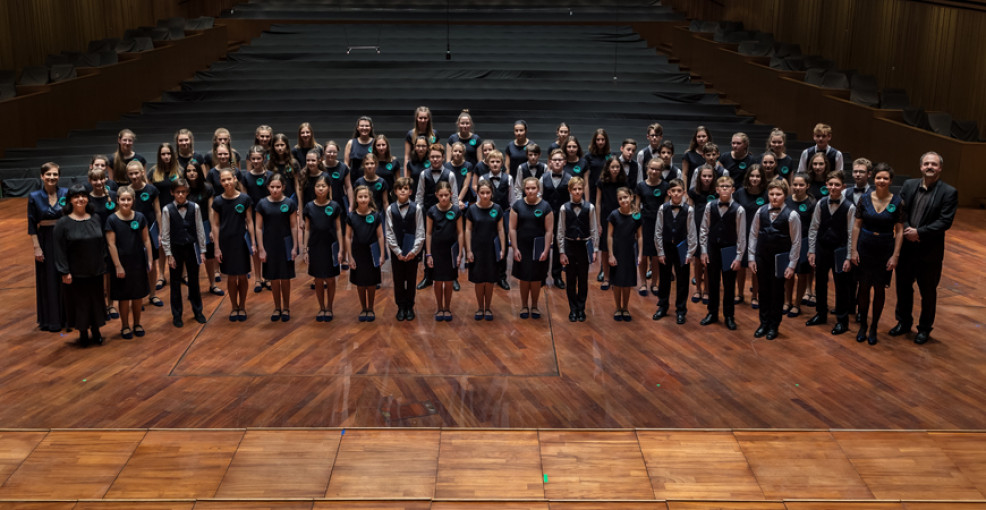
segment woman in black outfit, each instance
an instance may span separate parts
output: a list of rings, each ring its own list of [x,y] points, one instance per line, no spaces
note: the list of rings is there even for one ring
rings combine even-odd
[[[102,227],[89,202],[88,191],[84,185],[76,184],[69,189],[64,215],[56,222],[53,233],[55,266],[62,279],[68,325],[79,330],[79,344],[84,348],[91,341],[102,345],[103,340],[99,329],[105,322],[103,274],[106,270],[105,260],[107,254]]]
[[[65,327],[65,315],[62,303],[62,291],[53,253],[54,247],[53,232],[57,219],[62,216],[67,200],[67,190],[58,186],[60,167],[54,163],[45,163],[41,168],[42,189],[34,191],[28,197],[28,232],[33,242],[36,274],[36,290],[37,320],[40,330],[56,332]]]

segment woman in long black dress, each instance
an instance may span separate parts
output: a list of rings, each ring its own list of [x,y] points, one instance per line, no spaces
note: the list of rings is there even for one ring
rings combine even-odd
[[[355,210],[349,212],[347,219],[348,223],[346,247],[348,254],[350,269],[350,283],[357,286],[357,291],[362,309],[359,316],[359,322],[373,322],[375,318],[374,307],[376,286],[381,282],[381,267],[385,260],[384,235],[382,225],[382,216],[375,208],[370,189],[365,186],[357,186],[355,193]]]
[[[315,179],[314,187],[315,199],[305,205],[303,215],[305,220],[304,239],[304,256],[308,269],[308,274],[314,278],[315,293],[320,308],[315,321],[326,322],[333,320],[333,305],[337,280],[346,250],[340,247],[341,223],[340,219],[343,215],[344,209],[341,204],[332,199],[330,177],[323,175]]]
[[[515,202],[512,206],[513,212],[510,216],[510,242],[514,249],[514,262],[511,274],[520,280],[522,307],[519,318],[526,319],[530,317],[537,319],[541,316],[538,303],[542,282],[546,279],[548,270],[549,250],[552,244],[553,228],[554,224],[553,211],[550,204],[540,198],[540,179],[528,176],[523,182],[524,198]]]
[[[605,129],[599,128],[594,132],[592,141],[585,155],[586,164],[588,168],[586,180],[588,187],[585,194],[590,200],[594,200],[596,196],[595,190],[607,162],[612,158],[612,154],[609,136]]]
[[[853,247],[852,262],[859,267],[858,313],[863,317],[857,336],[857,342],[867,341],[871,346],[878,342],[877,336],[878,325],[884,306],[886,289],[890,284],[892,272],[897,266],[903,238],[903,204],[900,195],[892,195],[889,188],[895,172],[888,164],[878,164],[874,171],[874,192],[861,196],[856,212],[856,218],[853,230],[853,237],[856,241]],[[869,308],[871,288],[873,293],[872,302],[872,316],[868,332],[866,319]]]
[[[610,248],[608,263],[612,267],[610,275],[616,309],[613,320],[628,322],[632,320],[628,307],[630,292],[637,282],[637,264],[642,262],[643,256],[640,231],[643,217],[633,204],[633,193],[629,188],[621,187],[617,193],[619,208],[611,212],[607,219],[608,227],[608,244]]]
[[[645,297],[648,290],[647,281],[648,268],[651,272],[650,291],[656,297],[658,293],[658,279],[660,272],[657,250],[654,240],[657,215],[661,205],[666,201],[669,184],[662,179],[665,162],[659,157],[654,157],[646,163],[646,179],[638,183],[635,188],[635,205],[642,215],[641,237],[643,241],[642,249],[644,257],[638,267],[640,286],[637,293]]]
[[[145,170],[143,165],[136,161],[132,161],[127,167],[127,172],[130,183],[135,192],[134,210],[142,213],[149,224],[149,233],[152,245],[152,259],[156,260],[159,256],[161,210],[158,190],[152,185],[147,183]],[[154,283],[158,278],[157,265],[153,265],[147,275],[151,284],[148,302],[156,307],[163,307],[164,303],[156,294],[156,287]]]
[[[227,288],[230,298],[232,310],[229,316],[229,321],[245,321],[247,317],[245,306],[251,255],[256,243],[252,211],[254,203],[246,194],[240,192],[240,186],[233,169],[224,169],[220,176],[224,192],[214,198],[210,218],[215,256],[220,265],[220,271],[227,276]],[[249,236],[250,241],[248,246],[245,236]]]
[[[204,180],[204,176],[196,165],[189,165],[185,171],[185,179],[189,187],[187,200],[197,204],[203,216],[203,228],[205,232],[206,243],[204,259],[205,272],[209,286],[209,292],[214,295],[224,296],[226,292],[214,284],[222,280],[218,271],[218,262],[215,257],[215,243],[212,234],[211,221],[207,220],[212,209],[214,193],[210,184]]]
[[[607,218],[612,211],[618,208],[617,191],[620,187],[626,186],[626,175],[618,158],[610,158],[596,186],[595,208],[598,213],[597,224],[601,226],[600,239],[600,260],[605,261],[609,259],[609,248],[607,240],[608,224]],[[600,266],[600,273],[597,280],[602,282],[602,290],[608,290],[610,286],[610,265],[604,262]]]
[[[90,192],[89,199],[94,214],[101,225],[105,225],[108,217],[112,215],[118,207],[116,191],[109,188],[107,174],[104,168],[91,164],[87,175]],[[107,292],[105,299],[105,306],[107,319],[115,319],[120,317],[120,312],[113,304],[113,300]],[[110,285],[110,276],[109,271],[104,276],[104,289],[108,289]],[[92,158],[92,162],[98,162],[102,155],[97,155]],[[112,264],[108,258],[107,265]]]
[[[256,204],[256,226],[259,256],[261,261],[264,279],[271,282],[275,310],[271,316],[271,321],[286,322],[290,320],[290,301],[291,281],[295,276],[294,261],[298,251],[297,205],[293,199],[283,196],[284,184],[281,175],[273,175],[268,183],[269,195]]]
[[[105,271],[106,247],[102,226],[92,212],[87,189],[84,185],[78,184],[71,187],[67,194],[68,204],[65,208],[65,214],[56,222],[52,236],[54,245],[53,256],[56,268],[61,277],[65,301],[67,324],[79,330],[79,344],[85,348],[90,340],[101,345],[103,339],[99,329],[105,322],[105,311],[102,306],[104,293],[103,278]]]
[[[142,300],[149,294],[150,283],[147,275],[153,262],[148,256],[152,250],[147,219],[143,214],[133,209],[136,198],[136,191],[128,185],[118,189],[118,210],[106,220],[104,229],[109,253],[114,269],[110,272],[109,299],[119,301],[121,324],[121,337],[129,340],[135,335],[140,338],[146,333],[141,325]],[[129,317],[132,312],[133,326],[131,330]]]
[[[435,321],[452,321],[450,305],[454,282],[458,276],[458,270],[464,251],[459,249],[464,245],[460,218],[462,214],[458,206],[453,205],[451,183],[442,181],[436,184],[435,195],[439,202],[427,211],[426,222],[426,264],[432,271],[437,308]]]
[[[158,147],[156,164],[148,172],[147,181],[159,191],[159,204],[162,209],[173,201],[172,190],[173,183],[184,175],[177,159],[177,152],[170,143],[163,143]],[[164,278],[168,271],[166,267],[166,259],[163,255],[163,248],[158,247],[159,252],[156,258],[158,262],[158,281],[155,285],[156,290],[161,290],[157,287],[157,283],[161,283],[161,288],[168,283]]]
[[[34,248],[37,322],[41,331],[57,332],[65,327],[65,316],[60,279],[55,263],[54,254],[53,232],[56,222],[63,214],[67,201],[67,189],[58,186],[60,168],[57,164],[49,162],[41,166],[42,188],[29,194],[27,207],[28,231]]]
[[[491,182],[484,179],[477,185],[478,202],[469,206],[466,215],[465,245],[467,249],[467,261],[469,265],[469,281],[474,283],[478,309],[474,315],[475,320],[493,320],[491,302],[494,284],[500,280],[498,262],[506,256],[507,243],[501,219],[503,212],[501,206],[492,202],[494,190]]]

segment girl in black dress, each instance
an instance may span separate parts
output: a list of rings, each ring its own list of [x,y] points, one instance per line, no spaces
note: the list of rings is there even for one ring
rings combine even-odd
[[[377,163],[376,172],[377,177],[382,178],[387,184],[388,191],[393,188],[394,181],[400,172],[402,166],[396,157],[392,155],[391,146],[386,136],[382,134],[378,134],[374,141],[372,153],[376,158]]]
[[[343,207],[344,211],[348,209],[349,205],[353,203],[353,191],[351,175],[351,170],[347,164],[339,160],[340,148],[339,144],[334,141],[330,141],[325,144],[325,148],[323,162],[323,169],[326,175],[330,178],[329,182],[331,187],[331,200],[333,200]],[[342,222],[344,229],[345,221]]]
[[[171,192],[174,181],[183,176],[182,170],[178,163],[176,151],[170,143],[162,143],[158,148],[156,165],[148,172],[148,180],[159,192],[159,202],[162,209],[174,200]],[[159,247],[159,252],[157,257],[158,263],[157,271],[159,276],[155,285],[156,291],[168,284],[164,276],[167,272],[166,259],[163,255],[163,248]],[[156,286],[161,283],[161,287]]]
[[[716,200],[715,173],[714,168],[706,163],[697,168],[694,187],[688,190],[689,201],[694,209],[695,227],[697,233],[700,229],[701,223],[707,203]],[[707,269],[702,261],[701,257],[694,257],[693,281],[696,288],[691,300],[696,303],[700,301],[708,304]]]
[[[62,292],[59,274],[55,266],[53,232],[56,222],[62,215],[67,204],[67,189],[59,187],[60,168],[57,164],[48,162],[41,166],[42,188],[29,194],[27,207],[28,233],[32,240],[35,263],[35,272],[37,321],[40,330],[56,332],[65,327],[65,312],[63,307]]]
[[[597,224],[601,226],[599,251],[601,261],[609,261],[608,228],[608,218],[611,212],[618,208],[617,189],[626,186],[626,175],[622,169],[622,165],[619,159],[614,157],[607,162],[606,167],[598,182],[596,187],[595,208],[598,213]],[[596,279],[602,282],[602,290],[608,290],[610,286],[610,265],[606,263],[600,263],[600,277]]]
[[[136,161],[132,161],[127,167],[127,172],[130,184],[135,193],[134,210],[143,214],[148,224],[150,238],[153,250],[149,253],[154,259],[159,258],[161,209],[158,190],[152,185],[147,183],[144,166]],[[155,283],[158,278],[157,266],[153,264],[147,275],[150,284],[149,297],[149,303],[158,307],[163,307],[163,301],[155,295],[157,290]]]
[[[175,157],[178,163],[180,170],[184,173],[191,169],[196,169],[203,177],[208,169],[204,162],[204,156],[194,150],[194,137],[192,131],[182,128],[177,131],[175,137],[175,146],[177,150]]]
[[[105,234],[110,257],[115,270],[111,271],[109,294],[110,299],[119,301],[121,322],[121,336],[125,339],[144,336],[145,332],[141,324],[142,299],[148,295],[150,286],[147,275],[153,263],[148,256],[152,249],[147,221],[144,215],[133,209],[136,198],[136,191],[128,185],[118,189],[118,210],[108,218],[105,224]],[[132,310],[133,328],[131,329],[129,319]]]
[[[795,268],[796,278],[788,279],[785,284],[785,303],[783,311],[789,317],[795,317],[801,314],[800,304],[815,307],[814,293],[811,289],[814,274],[807,259],[807,243],[805,243],[799,262]],[[791,179],[791,194],[786,200],[786,205],[798,213],[801,219],[803,232],[808,232],[816,203],[816,199],[808,193],[809,181],[810,177],[803,173],[796,173]]]
[[[343,162],[347,163],[352,173],[351,178],[352,182],[362,175],[362,161],[366,154],[371,151],[374,138],[374,132],[372,119],[367,116],[361,116],[358,120],[353,134],[353,138],[348,141],[345,147]]]
[[[453,288],[452,284],[457,278],[457,269],[461,263],[464,250],[459,249],[464,245],[460,218],[462,214],[459,208],[452,203],[451,184],[443,181],[437,183],[435,195],[439,202],[427,211],[426,222],[426,236],[425,257],[427,266],[431,268],[437,307],[435,321],[452,321],[450,305]]]
[[[582,177],[586,172],[588,165],[583,155],[583,150],[577,138],[573,135],[566,137],[564,148],[566,160],[564,171],[570,175]]]
[[[370,188],[358,185],[355,191],[355,209],[348,214],[347,247],[350,269],[350,283],[357,286],[357,291],[362,309],[359,316],[359,322],[371,322],[375,320],[374,306],[376,285],[381,282],[381,267],[385,260],[385,244],[381,216],[375,208]]]
[[[608,226],[607,243],[610,248],[608,263],[611,267],[611,280],[616,308],[614,321],[632,321],[628,308],[630,292],[636,284],[637,264],[642,264],[643,258],[640,230],[642,222],[641,214],[634,205],[632,191],[626,187],[620,187],[617,192],[619,208],[611,212],[607,220]]]
[[[124,129],[118,133],[117,145],[117,149],[109,159],[107,163],[109,168],[112,180],[121,185],[127,184],[127,173],[126,169],[129,163],[136,160],[146,167],[147,162],[145,158],[133,150],[133,146],[136,140],[136,136],[132,130]]]
[[[285,186],[284,196],[294,198],[298,187],[298,175],[301,170],[301,165],[298,160],[293,157],[289,149],[289,144],[287,136],[282,133],[276,133],[272,140],[272,151],[269,159],[267,163],[267,169],[276,174],[280,174],[284,179]]]
[[[505,162],[510,174],[520,180],[520,176],[517,172],[518,167],[527,160],[527,145],[532,142],[527,138],[528,124],[523,120],[519,120],[514,123],[513,130],[515,139],[508,143],[504,151]]]
[[[587,177],[585,177],[587,185],[585,196],[591,200],[596,197],[595,189],[601,175],[607,162],[612,158],[612,154],[609,136],[605,129],[599,128],[594,132],[592,141],[588,150],[585,156],[587,168]]]
[[[767,150],[761,158],[762,164],[765,157],[769,154],[773,156],[776,163],[774,168],[777,172],[770,176],[767,182],[775,176],[790,181],[794,173],[796,173],[798,163],[786,153],[786,135],[783,130],[776,128],[771,131],[768,139]]]
[[[259,145],[254,145],[249,149],[246,163],[247,169],[239,172],[239,180],[246,193],[254,204],[258,204],[263,199],[269,195],[268,185],[273,173],[265,169],[265,149]],[[264,278],[259,250],[254,250],[252,257],[253,274],[255,278],[254,292],[259,294],[265,287],[271,289],[270,282]],[[254,211],[254,219],[257,217]]]
[[[468,109],[465,109],[460,112],[456,122],[457,132],[450,136],[447,142],[446,151],[450,154],[453,143],[461,142],[465,145],[466,153],[465,158],[475,167],[480,159],[478,150],[482,142],[481,138],[473,132],[474,124]]]
[[[324,150],[320,151],[313,149],[308,152],[304,157],[305,165],[303,170],[299,172],[299,193],[295,200],[299,207],[297,207],[297,235],[299,240],[303,239],[303,233],[304,221],[302,216],[303,210],[303,205],[314,200],[314,184],[318,177],[325,175],[325,168],[323,164],[323,158]]]
[[[852,237],[855,241],[852,253],[852,261],[859,269],[858,313],[863,317],[857,337],[858,342],[867,341],[872,346],[878,342],[877,336],[878,325],[884,306],[886,289],[890,284],[892,272],[897,266],[903,239],[904,205],[899,194],[892,194],[889,188],[894,176],[894,171],[888,164],[878,164],[874,170],[874,191],[861,197],[858,204]],[[872,302],[872,315],[867,334],[867,314],[869,310],[871,288],[873,293]]]
[[[566,144],[571,132],[570,127],[566,122],[560,122],[556,129],[556,140],[550,144],[548,151],[549,153],[556,149],[563,149]]]
[[[520,282],[522,306],[519,318],[526,319],[531,316],[536,319],[541,317],[538,303],[542,282],[547,278],[549,250],[552,245],[554,220],[553,211],[550,204],[540,198],[540,178],[528,177],[523,181],[524,198],[513,203],[510,218],[510,240],[514,250],[514,261],[512,273]]]
[[[648,291],[647,280],[648,267],[651,273],[650,292],[656,297],[658,293],[658,279],[660,272],[656,246],[654,242],[656,220],[658,210],[667,198],[668,183],[662,180],[664,162],[661,158],[656,157],[649,160],[646,166],[647,178],[636,185],[635,194],[635,206],[640,212],[642,217],[641,236],[643,240],[643,258],[638,268],[640,283],[638,294],[645,297]]]
[[[297,205],[294,200],[283,195],[283,178],[279,175],[273,175],[268,185],[269,195],[256,204],[256,226],[259,257],[262,263],[264,279],[270,281],[275,308],[271,316],[271,322],[286,322],[290,320],[290,301],[291,281],[295,276],[294,260],[298,253]]]
[[[211,295],[224,296],[226,292],[214,284],[222,281],[218,269],[218,262],[215,257],[215,245],[211,227],[211,221],[206,220],[209,216],[212,208],[214,193],[210,184],[205,181],[202,174],[197,166],[191,165],[185,169],[185,179],[188,184],[188,193],[187,200],[197,204],[203,217],[203,228],[205,232],[206,244],[203,264],[209,285]]]
[[[245,309],[251,255],[256,246],[256,242],[253,218],[253,202],[246,194],[240,192],[240,186],[232,168],[221,171],[220,179],[224,190],[221,195],[214,197],[210,217],[215,256],[219,263],[221,272],[227,275],[227,288],[230,298],[232,310],[229,316],[230,321],[244,321],[248,318]],[[249,245],[244,237],[249,235]]]
[[[239,154],[233,147],[231,139],[231,135],[228,129],[222,127],[215,129],[212,139],[212,150],[203,157],[204,168],[211,168],[217,165],[218,158],[216,152],[219,146],[226,146],[229,150],[229,164],[236,170],[240,169],[242,160]]]
[[[311,150],[316,150],[320,160],[324,149],[321,145],[317,143],[313,129],[309,122],[302,122],[298,128],[297,142],[292,149],[292,156],[295,160],[300,162],[305,161],[306,156]]]
[[[690,141],[688,150],[683,157],[681,167],[687,190],[693,187],[695,172],[706,162],[703,153],[703,147],[708,143],[712,142],[712,138],[708,129],[704,126],[699,125]],[[698,211],[696,211],[696,216],[700,216]]]
[[[99,328],[105,323],[105,312],[103,308],[103,275],[105,271],[106,247],[102,226],[92,212],[86,187],[80,183],[71,187],[67,194],[68,204],[64,209],[64,215],[55,224],[52,236],[54,249],[52,253],[56,269],[61,276],[65,301],[67,322],[68,326],[79,330],[79,344],[85,348],[91,340],[100,345],[103,341]]]
[[[324,174],[315,179],[314,187],[315,199],[305,205],[303,215],[305,220],[304,237],[304,258],[308,268],[308,274],[315,279],[315,293],[320,308],[315,321],[328,322],[333,319],[333,306],[337,277],[340,273],[340,268],[345,256],[345,250],[340,247],[341,220],[345,209],[339,203],[331,199],[332,193],[330,178]]]
[[[733,195],[733,199],[745,210],[746,231],[749,232],[755,216],[760,207],[767,203],[766,188],[768,181],[764,179],[763,171],[760,165],[754,163],[746,173],[742,185]],[[748,261],[745,256],[737,273],[737,293],[734,303],[739,304],[744,302],[746,285]],[[750,303],[753,309],[759,309],[759,278],[753,277],[751,281],[751,296]],[[788,188],[784,188],[785,199]]]
[[[93,215],[97,218],[100,225],[105,225],[107,218],[115,212],[118,208],[116,192],[108,188],[107,174],[104,169],[90,165],[91,167],[88,172],[88,183],[91,190],[89,194],[89,201],[93,211]],[[121,317],[118,310],[113,304],[113,300],[107,292],[105,299],[105,306],[107,319],[115,319]],[[108,271],[104,276],[104,289],[110,289],[110,275]],[[101,155],[97,155],[92,157],[94,162],[100,161]],[[107,265],[112,261],[107,260]]]
[[[410,178],[412,182],[412,190],[416,190],[418,181],[422,172],[426,169],[430,168],[431,163],[428,159],[428,151],[429,145],[425,136],[418,136],[415,141],[412,152],[405,167],[404,172],[402,176]]]
[[[484,179],[477,186],[478,202],[469,206],[466,215],[465,243],[469,268],[469,281],[474,283],[478,309],[474,315],[475,320],[484,319],[488,321],[493,319],[491,304],[494,283],[500,279],[498,261],[505,258],[507,245],[502,219],[503,210],[499,205],[492,202],[494,191],[492,183]]]
[[[404,147],[404,166],[406,167],[414,140],[419,136],[425,136],[429,144],[438,143],[438,133],[434,128],[434,124],[431,112],[429,108],[425,106],[419,106],[414,113],[414,127],[406,133]]]
[[[365,156],[363,160],[363,174],[355,183],[355,187],[365,186],[371,191],[374,205],[374,211],[385,211],[389,204],[389,192],[390,188],[386,181],[375,173],[379,168],[378,161],[375,154],[371,153]]]
[[[265,159],[267,154],[271,151],[271,143],[273,135],[273,128],[268,125],[259,125],[255,130],[255,136],[254,145],[259,145],[264,149]]]
[[[231,154],[230,147],[225,145],[218,145],[213,152],[213,160],[215,166],[211,167],[205,176],[205,180],[209,183],[213,190],[215,195],[220,195],[223,191],[220,175],[223,170],[232,170],[237,180],[242,179],[238,169],[232,165],[230,158]]]

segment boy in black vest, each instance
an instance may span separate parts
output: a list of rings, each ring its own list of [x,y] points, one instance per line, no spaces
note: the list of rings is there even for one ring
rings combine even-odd
[[[844,169],[843,155],[840,151],[829,145],[832,137],[832,129],[828,124],[818,123],[813,130],[813,138],[816,145],[808,148],[802,151],[799,164],[798,172],[809,173],[808,163],[815,154],[820,152],[824,153],[829,163],[829,170],[842,172]]]
[[[445,146],[437,143],[429,147],[429,156],[430,167],[420,174],[415,201],[425,212],[438,203],[435,193],[437,182],[448,182],[451,186],[452,197],[458,197],[457,181],[447,168],[443,168],[445,161]],[[423,278],[416,287],[417,290],[423,290],[432,284],[431,275],[431,269],[425,266]]]
[[[766,336],[767,340],[774,340],[778,335],[779,326],[783,316],[783,307],[785,282],[793,277],[799,261],[801,247],[801,221],[797,211],[786,205],[785,201],[788,195],[788,183],[784,180],[774,179],[767,185],[767,195],[769,203],[759,208],[752,221],[748,255],[749,267],[758,277],[760,309],[759,307],[760,324],[754,334],[755,339]],[[776,268],[777,256],[784,253],[788,255],[788,264],[782,269]],[[777,276],[777,271],[782,271],[782,277]]]
[[[828,301],[827,297],[829,272],[833,270],[836,296],[835,310],[837,321],[832,334],[837,335],[848,331],[848,319],[852,300],[851,253],[853,224],[855,216],[855,206],[850,198],[844,196],[843,190],[845,186],[843,173],[833,171],[828,174],[826,182],[829,194],[818,202],[814,211],[808,235],[808,261],[815,270],[816,294],[816,314],[806,322],[807,327],[827,323]],[[845,250],[838,259],[834,256],[840,249]]]
[[[562,206],[558,214],[557,235],[561,264],[565,267],[568,284],[567,295],[570,308],[569,322],[586,321],[585,308],[587,298],[589,266],[598,252],[599,230],[594,205],[583,199],[586,184],[581,177],[572,177],[568,182],[568,189],[571,200]],[[591,241],[592,253],[590,257],[589,246]]]
[[[181,284],[183,272],[187,275],[188,287],[188,297],[196,322],[203,324],[208,322],[202,312],[203,308],[199,285],[199,257],[206,252],[206,240],[201,210],[196,203],[187,200],[189,188],[187,181],[181,177],[173,182],[172,191],[174,201],[166,206],[161,216],[161,242],[169,267],[170,303],[174,327],[182,327],[183,304],[181,297]]]
[[[500,205],[503,212],[501,220],[504,224],[505,231],[509,232],[509,216],[511,209],[514,187],[512,177],[503,171],[503,154],[496,149],[486,154],[484,164],[491,171],[481,176],[481,180],[488,180],[493,185],[493,203]],[[497,264],[499,275],[498,285],[505,290],[511,290],[506,275],[507,257],[503,257]]]
[[[569,201],[568,187],[571,176],[564,171],[565,155],[561,149],[553,149],[549,157],[549,170],[541,178],[542,199],[551,206],[555,223],[553,227],[557,232],[559,213],[562,205]],[[559,289],[565,289],[565,284],[561,277],[562,269],[558,244],[558,240],[556,237],[551,259],[551,274],[554,286]]]
[[[667,315],[673,271],[676,282],[676,324],[684,324],[686,320],[690,262],[697,248],[698,240],[694,218],[694,209],[684,201],[685,183],[677,178],[670,181],[668,191],[669,201],[662,204],[658,211],[655,227],[655,242],[657,250],[660,270],[657,310],[652,319],[657,321]],[[682,243],[686,243],[686,256],[682,261],[678,247]]]
[[[541,151],[540,147],[534,142],[530,142],[525,149],[527,157],[527,161],[518,166],[516,175],[512,176],[514,187],[510,200],[511,205],[516,201],[524,198],[523,181],[529,177],[534,177],[540,180],[543,175],[547,170],[547,166],[543,163],[539,162]]]
[[[416,292],[415,281],[421,251],[425,241],[425,229],[424,214],[420,206],[411,201],[411,180],[407,176],[395,179],[395,192],[398,199],[387,209],[388,219],[385,223],[385,237],[387,245],[393,254],[391,260],[395,299],[398,309],[396,317],[398,321],[411,320],[415,319],[414,306]]]
[[[709,299],[707,316],[699,322],[704,326],[718,322],[719,316],[720,278],[723,286],[722,307],[727,328],[734,331],[737,327],[734,319],[736,270],[740,267],[741,260],[746,250],[746,230],[745,211],[732,198],[735,183],[728,175],[717,179],[717,200],[709,202],[705,209],[700,229],[699,239],[703,262],[707,268]],[[723,250],[728,252],[733,261],[723,262]]]

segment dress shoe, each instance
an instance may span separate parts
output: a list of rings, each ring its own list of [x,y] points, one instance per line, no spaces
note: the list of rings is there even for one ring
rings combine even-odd
[[[676,323],[680,325],[685,324],[686,320],[686,314],[684,313],[677,313],[676,319]]]
[[[726,327],[730,330],[735,330],[737,329],[737,325],[733,317],[729,316],[725,317],[725,323]]]
[[[415,318],[415,314],[413,308],[406,308],[405,311],[405,320],[410,321],[414,320]]]
[[[864,318],[863,319],[863,314],[859,313],[856,313],[855,316],[855,321],[857,324],[861,324],[863,322]]]
[[[867,340],[867,325],[861,322],[859,331],[857,332],[856,341],[861,343]]]
[[[425,277],[417,284],[416,289],[418,290],[422,290],[432,285],[432,280],[429,278]]]
[[[597,277],[597,281],[601,283],[604,279],[604,274],[602,270],[598,273]]]
[[[716,323],[718,322],[718,318],[717,316],[710,313],[710,314],[706,315],[700,322],[700,325],[705,326]]]
[[[930,332],[926,331],[918,331],[914,339],[914,342],[919,345],[924,344],[930,340]]]
[[[585,322],[587,318],[586,314],[585,314],[584,310],[579,310],[577,313],[577,320],[580,322]]]
[[[848,331],[849,329],[847,324],[842,322],[837,322],[834,328],[832,329],[831,334],[836,335],[840,335]]]
[[[563,290],[566,288],[564,281],[560,278],[554,278],[553,283],[556,288]]]
[[[771,327],[767,332],[765,337],[766,339],[771,341],[777,338],[778,334],[778,332],[777,328]]]
[[[653,315],[652,318],[654,320],[659,320],[666,316],[667,314],[667,310],[668,309],[659,307]]]
[[[755,330],[754,335],[755,338],[761,338],[766,335],[767,331],[767,328],[765,324],[761,323],[757,329]]]
[[[399,321],[404,321],[406,317],[405,311],[403,308],[399,308],[396,315],[396,320]]]
[[[876,332],[871,330],[869,335],[867,339],[868,344],[872,346],[877,344],[878,340]]]
[[[820,315],[816,314],[806,322],[806,326],[812,326],[824,324],[827,322],[827,318]]]
[[[453,284],[452,286],[454,291],[458,292],[460,289],[461,288],[458,280],[453,280]]]
[[[577,312],[573,310],[574,311],[571,311],[568,317],[570,322],[577,322],[578,318],[578,316]]]
[[[194,317],[197,322],[201,324],[203,324],[207,323],[207,318],[201,313],[195,313]]]
[[[180,328],[183,327],[183,322],[181,318],[176,316],[173,320],[173,324],[176,328]]]
[[[899,322],[895,326],[888,331],[888,334],[893,337],[904,335],[910,331],[910,326],[906,326]]]
[[[510,286],[506,278],[503,278],[499,280],[498,285],[504,290],[510,291]]]
[[[652,270],[647,270],[644,278],[648,280],[651,279],[653,275]]]

